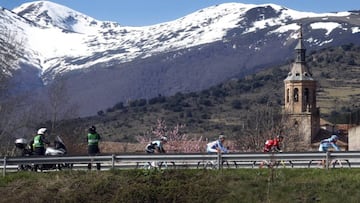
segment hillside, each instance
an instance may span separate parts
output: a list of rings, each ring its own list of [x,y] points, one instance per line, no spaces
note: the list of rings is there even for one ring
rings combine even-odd
[[[264,108],[280,111],[283,105],[284,85],[283,81],[290,68],[290,63],[282,66],[269,68],[264,71],[242,78],[235,78],[226,82],[203,91],[185,94],[179,93],[170,97],[159,96],[148,100],[144,99],[132,100],[125,104],[121,102],[110,108],[98,112],[98,116],[62,122],[64,134],[74,135],[75,139],[83,140],[85,130],[91,125],[96,125],[106,141],[120,141],[131,142],[135,141],[135,136],[140,135],[150,134],[151,130],[156,124],[158,119],[163,119],[170,128],[178,124],[184,124],[183,132],[191,136],[201,136],[212,138],[220,132],[224,132],[231,137],[241,133],[241,127],[247,123],[251,115],[258,110]],[[321,112],[321,117],[335,123],[344,123],[349,122],[349,113],[359,110],[360,96],[360,85],[358,76],[360,75],[360,47],[351,44],[326,49],[316,52],[312,52],[306,59],[314,77],[318,82],[318,106]],[[351,123],[359,122],[359,117],[353,116]]]

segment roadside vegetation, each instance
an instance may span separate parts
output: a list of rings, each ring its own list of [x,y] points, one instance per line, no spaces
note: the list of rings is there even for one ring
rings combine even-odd
[[[0,192],[2,196],[0,202],[122,202],[210,202],[340,202],[358,202],[360,196],[358,192],[360,175],[360,169],[334,169],[330,170],[320,169],[228,169],[219,171],[215,170],[166,170],[162,171],[152,170],[116,170],[101,172],[89,171],[68,171],[44,173],[21,172],[15,173],[9,173],[4,177],[0,177]]]

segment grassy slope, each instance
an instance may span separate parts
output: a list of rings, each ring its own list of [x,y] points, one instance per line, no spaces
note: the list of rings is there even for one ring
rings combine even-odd
[[[211,170],[181,170],[151,171],[137,170],[121,171],[117,170],[105,172],[70,171],[46,173],[36,173],[26,172],[12,173],[0,178],[0,192],[2,196],[0,202],[121,202],[357,202],[360,197],[360,193],[358,193],[360,173],[360,169],[334,169],[329,171],[321,169],[278,169],[274,170],[264,169],[238,169],[221,171]]]

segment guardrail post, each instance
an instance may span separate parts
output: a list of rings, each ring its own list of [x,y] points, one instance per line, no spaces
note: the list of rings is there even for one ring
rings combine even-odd
[[[112,169],[114,169],[115,163],[115,156],[116,155],[112,154]]]
[[[328,150],[326,153],[326,169],[328,170],[329,169],[330,161],[330,153]]]
[[[218,152],[217,161],[217,162],[218,169],[219,171],[222,166],[222,161],[221,152]]]
[[[6,172],[6,157],[7,159],[6,155],[4,158],[3,165],[3,175],[5,178]]]

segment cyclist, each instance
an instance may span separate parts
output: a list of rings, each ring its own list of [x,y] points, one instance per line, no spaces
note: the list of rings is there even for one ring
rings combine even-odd
[[[161,140],[156,140],[149,143],[145,148],[146,153],[151,154],[156,153],[154,152],[161,153],[166,153],[165,149],[164,148],[164,144],[166,144],[168,140],[166,136],[163,136],[159,139]],[[156,163],[154,160],[152,163],[148,162],[149,165],[146,167],[156,167],[161,165],[161,161],[160,163]]]
[[[336,151],[340,151],[340,149],[338,145],[336,143],[338,139],[338,136],[336,135],[332,135],[330,138],[324,139],[320,142],[319,149],[319,151],[323,152],[327,152],[330,147],[334,148]]]
[[[218,140],[214,141],[211,142],[207,144],[207,149],[205,150],[209,153],[214,153],[212,152],[221,153],[228,153],[227,147],[226,149],[224,146],[225,136],[221,134],[221,136],[220,134]]]
[[[334,134],[330,138],[324,139],[320,142],[319,149],[320,152],[327,152],[330,147],[336,150],[336,151],[340,151],[340,149],[338,145],[336,143],[338,139],[338,136]],[[325,160],[321,160],[321,164],[324,168],[325,166]]]
[[[222,134],[220,134],[218,139],[207,144],[206,149],[207,153],[228,153],[228,150],[225,146],[224,148],[225,136]],[[215,161],[210,161],[206,163],[205,168],[209,162],[212,167],[216,167],[216,165],[217,165]]]
[[[276,138],[272,139],[266,141],[263,150],[263,152],[267,153],[272,152],[282,152],[281,148],[280,146],[284,138],[282,135],[277,135]],[[269,164],[268,161],[265,161],[261,162],[259,167],[261,168],[266,164],[270,165]]]
[[[146,146],[145,151],[149,154],[153,154],[156,150],[159,153],[165,153],[165,150],[163,145],[167,143],[167,139],[168,140],[166,136],[163,136],[159,139],[161,140],[156,140],[151,142]]]
[[[263,149],[263,152],[280,152],[282,151],[280,147],[281,144],[284,138],[282,135],[277,135],[275,139],[271,139],[266,141]]]

